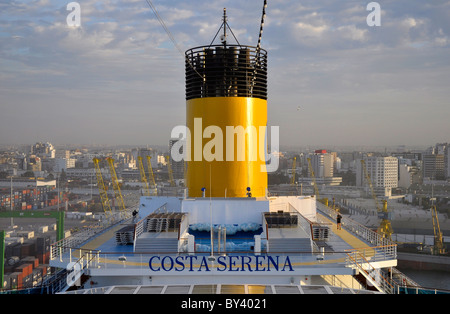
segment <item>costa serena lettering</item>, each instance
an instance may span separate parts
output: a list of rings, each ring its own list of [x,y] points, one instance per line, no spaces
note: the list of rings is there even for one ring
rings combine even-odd
[[[219,256],[214,263],[214,268],[221,272],[227,271],[232,272],[246,271],[251,272],[289,271],[294,271],[289,256],[256,256],[252,257],[248,256]],[[175,257],[171,256],[152,256],[149,261],[149,267],[151,271],[158,272],[163,271],[167,272],[174,271],[178,272],[187,271],[191,272],[196,271],[206,271],[208,272],[212,270],[213,264],[209,262],[207,256],[179,256]]]

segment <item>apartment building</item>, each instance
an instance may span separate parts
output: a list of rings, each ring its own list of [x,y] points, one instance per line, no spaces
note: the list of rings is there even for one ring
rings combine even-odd
[[[371,179],[372,183],[374,187],[385,188],[394,188],[398,187],[398,159],[395,157],[365,157],[364,159],[367,171]],[[357,171],[356,176],[356,182],[357,186],[367,186],[365,175],[360,159],[356,165]]]

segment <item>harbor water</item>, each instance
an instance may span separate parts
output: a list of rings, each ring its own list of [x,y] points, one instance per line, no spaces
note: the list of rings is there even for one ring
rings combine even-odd
[[[431,288],[441,290],[448,290],[450,293],[450,272],[439,271],[429,270],[421,270],[403,269],[399,268],[399,270],[419,284],[425,288]]]

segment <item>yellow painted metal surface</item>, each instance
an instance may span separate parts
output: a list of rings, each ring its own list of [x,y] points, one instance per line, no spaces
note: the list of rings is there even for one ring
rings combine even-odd
[[[267,101],[262,99],[241,97],[212,97],[210,98],[193,99],[187,101],[187,126],[191,135],[188,139],[187,164],[187,185],[190,197],[202,197],[202,188],[206,188],[205,197],[248,197],[247,187],[250,187],[251,197],[265,197],[267,186],[267,174],[265,164],[267,116]]]

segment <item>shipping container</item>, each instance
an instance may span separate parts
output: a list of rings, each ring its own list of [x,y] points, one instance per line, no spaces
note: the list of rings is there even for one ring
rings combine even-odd
[[[47,266],[39,265],[41,266],[38,266],[35,270],[39,272],[40,272],[41,277],[44,278],[47,274]]]
[[[18,245],[18,243],[16,242],[12,243],[6,243],[5,246],[5,258],[7,259],[13,256],[18,256],[13,254],[14,247]]]
[[[8,286],[4,286],[4,289],[8,289],[12,290],[13,289],[17,289],[17,275],[14,275],[10,273],[9,274],[5,274],[5,276],[4,278],[7,285]]]
[[[15,245],[12,249],[12,256],[17,256],[22,257],[21,252],[21,250],[22,244],[19,244]]]
[[[8,276],[6,275],[5,274],[4,279],[2,286],[3,289],[10,290],[10,281]]]
[[[41,281],[42,279],[42,273],[40,269],[35,269],[34,271],[33,269],[32,275],[32,279],[34,284],[35,284]]]
[[[32,271],[32,265],[30,264],[22,264],[19,266],[15,267],[15,272],[21,273],[23,276],[24,277],[30,275]]]
[[[23,281],[23,288],[32,288],[33,286],[33,276],[30,272],[30,274],[26,276],[24,276]]]
[[[39,259],[34,256],[28,256],[26,257],[25,257],[21,259],[21,263],[29,263],[33,265],[33,268],[35,268],[39,266]]]
[[[42,254],[50,251],[50,237],[41,237],[36,239],[36,253],[38,254]]]
[[[4,266],[4,273],[10,273],[14,272],[15,268],[17,265],[10,266],[6,264]]]
[[[28,242],[21,245],[21,252],[20,257],[23,258],[29,256],[34,256],[36,252],[35,251],[35,244],[33,241],[32,243]]]
[[[39,253],[36,254],[39,261],[39,264],[48,264],[49,262],[50,253],[48,250],[47,252]]]
[[[9,273],[10,283],[10,289],[20,289],[22,288],[23,278],[23,274],[19,272],[15,272],[10,274]]]

